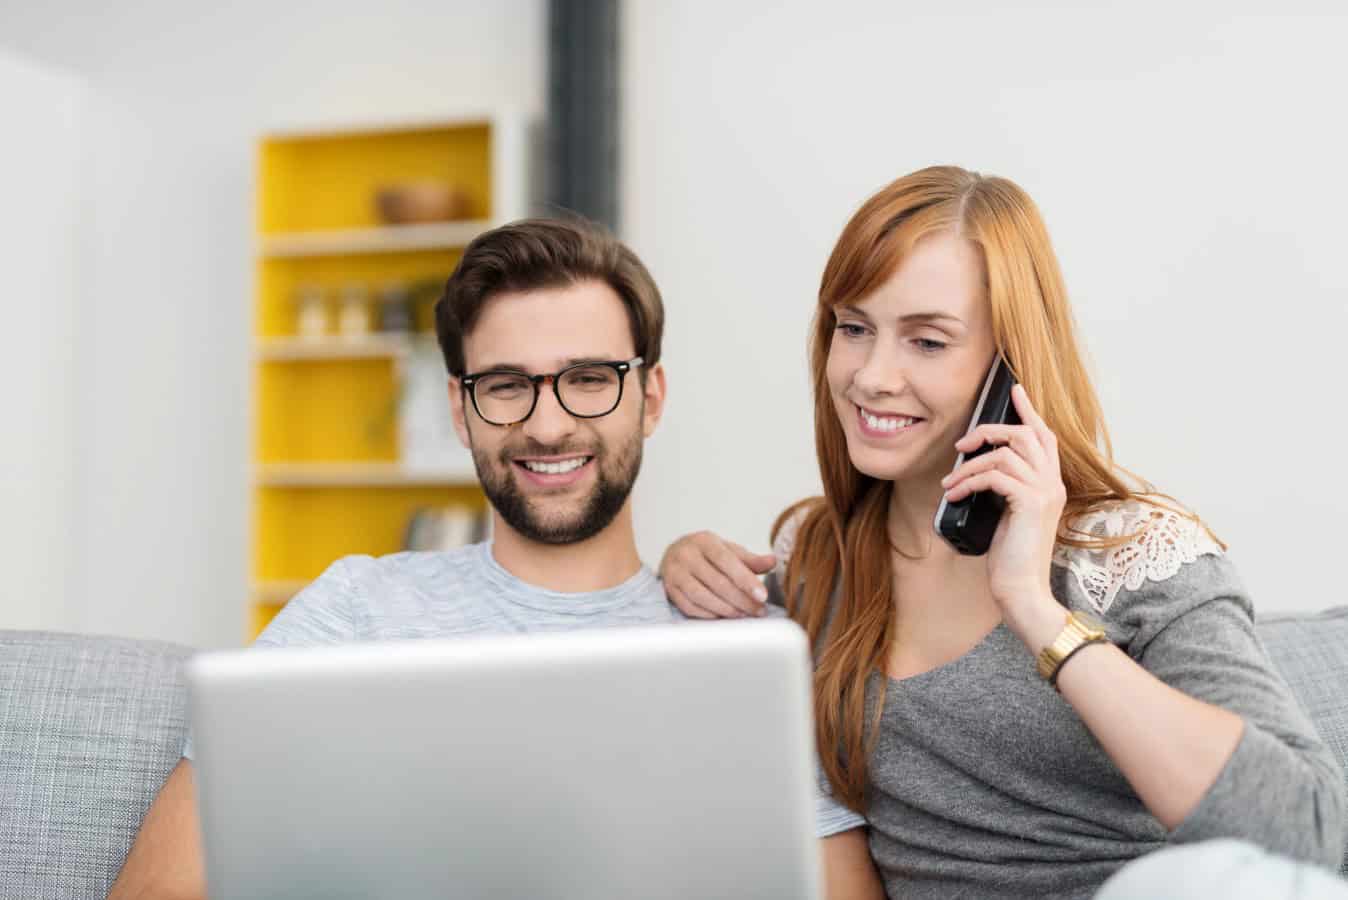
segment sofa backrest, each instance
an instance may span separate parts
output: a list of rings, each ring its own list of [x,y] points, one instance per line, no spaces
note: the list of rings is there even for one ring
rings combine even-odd
[[[1313,720],[1322,737],[1331,748],[1344,772],[1346,790],[1348,790],[1348,606],[1334,608],[1317,614],[1279,615],[1259,619],[1256,628],[1273,661]],[[1348,845],[1339,870],[1348,877]]]
[[[166,643],[39,632],[0,630],[0,897],[17,900],[59,897],[74,900],[104,900],[153,798],[179,757],[187,726],[185,685],[180,668],[192,649]]]
[[[71,900],[102,900],[120,869],[144,815],[163,780],[177,762],[187,728],[186,691],[181,667],[193,649],[160,642],[0,629],[0,896],[8,900],[36,900],[57,896]],[[1348,606],[1313,615],[1284,615],[1261,619],[1256,628],[1272,658],[1334,752],[1348,779]],[[1341,871],[1348,876],[1348,846]]]

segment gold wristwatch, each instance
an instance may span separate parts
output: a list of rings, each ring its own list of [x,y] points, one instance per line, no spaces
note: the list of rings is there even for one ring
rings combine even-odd
[[[1064,663],[1078,651],[1089,644],[1107,642],[1107,636],[1102,623],[1087,614],[1078,612],[1069,612],[1063,628],[1055,639],[1038,654],[1037,661],[1038,673],[1057,690],[1057,676]]]

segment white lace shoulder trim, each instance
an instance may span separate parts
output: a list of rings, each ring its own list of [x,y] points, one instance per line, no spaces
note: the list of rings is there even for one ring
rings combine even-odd
[[[1097,537],[1115,537],[1137,533],[1131,540],[1112,548],[1097,550],[1059,545],[1055,548],[1054,563],[1067,569],[1076,579],[1082,591],[1099,614],[1106,613],[1122,589],[1137,590],[1147,581],[1160,582],[1176,575],[1182,566],[1204,555],[1222,555],[1224,551],[1203,526],[1174,510],[1161,508],[1139,500],[1129,500],[1086,513],[1072,524],[1075,529]]]
[[[796,512],[782,524],[772,544],[772,551],[777,559],[778,567],[784,570],[794,546],[799,529],[809,512],[809,507],[804,507]]]

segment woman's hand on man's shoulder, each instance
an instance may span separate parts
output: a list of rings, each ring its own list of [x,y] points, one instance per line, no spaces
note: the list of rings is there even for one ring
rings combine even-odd
[[[775,555],[753,553],[742,546],[708,531],[700,531],[680,537],[666,551],[658,569],[669,599],[686,616],[703,619],[757,617],[764,614],[767,592],[760,578],[776,566]]]

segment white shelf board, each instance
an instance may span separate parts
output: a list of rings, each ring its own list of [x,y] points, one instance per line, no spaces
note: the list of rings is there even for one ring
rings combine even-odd
[[[376,134],[415,131],[491,127],[503,118],[517,118],[518,111],[509,107],[485,109],[481,108],[437,110],[422,114],[381,116],[355,121],[342,117],[311,117],[301,122],[289,121],[269,127],[262,136],[262,140],[286,140],[341,137],[358,137]]]
[[[280,233],[259,236],[259,252],[263,257],[282,258],[391,252],[431,249],[451,249],[465,246],[476,236],[492,227],[492,223],[482,220],[399,225],[356,229]]]
[[[409,468],[397,462],[381,463],[278,463],[262,465],[256,469],[255,479],[257,484],[266,487],[359,487],[402,486],[477,485],[476,475],[469,458],[465,458],[463,468],[433,470]]]
[[[272,605],[281,605],[287,602],[310,582],[299,580],[269,580],[255,583],[252,588],[252,597],[257,602]]]
[[[256,358],[265,361],[291,361],[405,357],[412,350],[409,336],[372,334],[358,337],[328,336],[316,337],[280,337],[259,339],[254,350]]]

